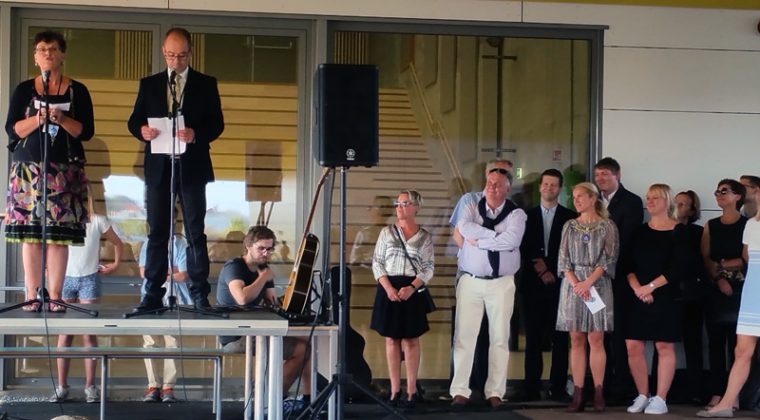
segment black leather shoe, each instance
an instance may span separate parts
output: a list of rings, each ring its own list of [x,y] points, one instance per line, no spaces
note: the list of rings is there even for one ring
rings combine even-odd
[[[134,312],[146,311],[157,310],[163,308],[163,304],[161,300],[156,300],[147,296],[143,298],[138,306],[134,307]]]
[[[204,310],[211,310],[212,308],[207,298],[203,297],[205,298],[198,298],[194,299],[194,305],[195,309]]]

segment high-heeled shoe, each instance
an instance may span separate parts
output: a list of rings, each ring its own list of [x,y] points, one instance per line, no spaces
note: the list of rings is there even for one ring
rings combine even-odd
[[[401,401],[401,392],[399,391],[400,392],[393,393],[390,395],[389,400],[388,402],[390,406],[397,407],[398,406],[400,401]]]
[[[571,402],[568,406],[566,410],[568,412],[581,412],[584,410],[583,391],[582,387],[575,386],[574,391]]]
[[[606,404],[603,393],[603,385],[595,386],[595,390],[593,402],[593,408],[595,412],[602,412],[606,409]]]

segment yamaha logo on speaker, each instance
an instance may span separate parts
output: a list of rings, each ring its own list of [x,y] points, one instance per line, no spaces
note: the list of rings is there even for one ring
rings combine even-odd
[[[349,161],[354,161],[356,157],[356,152],[354,149],[350,148],[346,150],[346,159]]]

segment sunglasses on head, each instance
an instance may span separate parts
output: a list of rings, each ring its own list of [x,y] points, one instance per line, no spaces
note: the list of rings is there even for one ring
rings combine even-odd
[[[735,192],[733,190],[725,188],[721,189],[718,189],[714,191],[714,194],[717,198],[717,196],[731,194],[735,194]]]
[[[508,170],[501,168],[494,168],[488,171],[489,175],[491,173],[497,172],[503,175],[507,175],[509,172]]]

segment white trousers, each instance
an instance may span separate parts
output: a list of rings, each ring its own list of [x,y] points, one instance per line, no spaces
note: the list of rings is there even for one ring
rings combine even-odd
[[[144,360],[146,368],[148,380],[148,387],[165,389],[174,387],[177,377],[177,368],[175,359],[163,359],[163,376],[159,375],[157,362],[160,359],[154,359],[146,358]],[[160,336],[143,335],[143,348],[154,348],[158,347],[156,339]],[[177,337],[170,335],[163,335],[165,348],[178,348]]]
[[[484,388],[485,398],[497,397],[502,398],[506,391],[506,387],[509,352],[510,321],[514,306],[515,285],[514,276],[510,275],[491,280],[477,279],[468,274],[462,274],[457,285],[456,296],[457,300],[453,352],[454,374],[450,389],[450,396],[460,395],[469,398],[471,393],[469,383],[476,344],[484,311],[488,318],[490,343],[488,355],[488,376]]]

